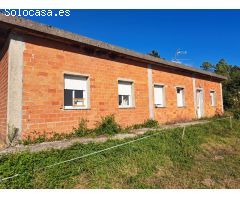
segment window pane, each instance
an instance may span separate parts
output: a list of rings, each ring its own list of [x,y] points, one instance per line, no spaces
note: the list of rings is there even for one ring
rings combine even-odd
[[[154,86],[154,101],[156,106],[163,106],[163,100],[164,96],[163,91],[163,86]]]
[[[69,107],[79,107],[79,108],[88,106],[88,92],[87,94],[88,86],[87,88],[88,81],[88,77],[83,76],[69,75],[64,75],[64,84],[65,88],[64,93],[64,106]]]
[[[215,106],[215,92],[213,90],[211,93],[210,91],[211,102],[211,106]]]
[[[122,107],[126,106],[129,106],[130,104],[130,96],[128,95],[119,95],[119,106],[124,106]]]
[[[83,90],[75,90],[75,98],[83,98]]]
[[[64,106],[72,106],[73,96],[73,90],[71,90],[65,89],[64,92]]]
[[[125,106],[129,106],[129,96],[128,95],[124,95],[123,98],[123,105]]]
[[[133,84],[132,82],[124,81],[118,81],[118,88],[119,102],[119,106],[125,107],[125,106],[127,107],[132,106],[132,99],[133,97],[132,92],[133,92],[132,90]]]
[[[119,95],[119,106],[123,105],[122,104],[122,95]]]
[[[182,88],[177,88],[177,106],[179,107],[183,107],[184,105],[184,93],[183,95],[184,91],[183,93],[184,89]]]

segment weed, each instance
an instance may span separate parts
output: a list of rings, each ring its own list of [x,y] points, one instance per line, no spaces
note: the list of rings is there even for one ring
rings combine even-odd
[[[29,136],[26,139],[19,141],[19,143],[25,145],[41,143],[46,142],[57,141],[61,140],[68,139],[75,137],[76,136],[72,133],[68,134],[64,133],[50,132],[45,132],[42,134],[36,131],[32,131],[34,132],[31,132],[31,136],[32,135],[36,136],[33,138]]]
[[[143,125],[143,127],[148,128],[155,128],[159,126],[158,121],[151,119],[149,119],[145,121]]]
[[[148,128],[155,128],[159,127],[159,125],[158,121],[152,119],[148,119],[143,122],[145,123],[139,124],[135,124],[124,129],[129,130],[135,129]],[[125,130],[124,132],[126,132]]]
[[[240,149],[240,121],[233,119],[233,129],[229,129],[229,120],[222,120],[220,121],[213,121],[209,123],[187,127],[185,136],[182,140],[182,128],[178,128],[166,130],[162,130],[158,135],[123,146],[82,159],[37,171],[45,166],[73,158],[117,145],[133,139],[127,139],[123,141],[113,140],[102,143],[76,144],[69,148],[61,150],[53,150],[35,153],[24,152],[24,153],[11,154],[0,157],[0,177],[7,177],[19,173],[25,174],[14,179],[0,182],[0,188],[75,188],[79,187],[84,188],[239,188],[240,184],[239,180],[240,174],[239,163],[240,157],[239,153]],[[158,132],[154,131],[149,131],[144,135],[150,135]],[[212,184],[206,184],[207,179],[211,180]]]
[[[94,133],[95,131],[97,135],[104,134],[113,135],[119,133],[121,131],[121,127],[120,126],[115,120],[115,119],[114,115],[109,115],[105,117],[103,117],[102,116],[101,121],[97,122],[96,127],[94,130]]]
[[[78,128],[74,128],[73,131],[74,135],[82,137],[80,136],[86,136],[90,131],[87,127],[88,120],[84,119],[81,119],[79,123],[79,124]]]

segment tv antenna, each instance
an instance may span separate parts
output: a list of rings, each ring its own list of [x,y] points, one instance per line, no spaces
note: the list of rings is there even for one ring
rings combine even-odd
[[[182,63],[183,60],[191,60],[189,59],[183,59],[181,58],[180,60],[179,56],[182,55],[187,55],[187,51],[182,50],[180,48],[176,49],[176,51],[173,60],[172,58],[172,62],[178,63]]]

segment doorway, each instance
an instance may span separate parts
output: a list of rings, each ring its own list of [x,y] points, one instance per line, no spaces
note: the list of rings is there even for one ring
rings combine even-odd
[[[204,108],[203,95],[203,90],[201,89],[197,89],[196,92],[196,104],[197,118],[202,118],[204,114],[203,115],[204,111],[203,113],[204,109],[203,111]]]

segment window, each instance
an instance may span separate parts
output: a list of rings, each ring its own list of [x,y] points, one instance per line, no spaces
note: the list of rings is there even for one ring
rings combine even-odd
[[[177,90],[177,106],[180,107],[184,107],[184,88],[177,87],[179,88],[175,89]]]
[[[88,77],[81,76],[77,76],[65,75],[64,78],[65,87],[64,90],[64,108],[69,109],[80,109],[87,108],[88,104],[87,82],[88,78]]]
[[[162,107],[166,106],[164,105],[165,103],[165,99],[164,94],[165,96],[164,91],[164,86],[162,85],[154,85],[154,103],[156,107]]]
[[[119,103],[119,107],[132,107],[133,105],[133,100],[132,89],[132,85],[133,83],[132,82],[120,81],[118,83],[118,91]]]
[[[216,106],[216,95],[215,91],[210,91],[211,107],[212,106]]]

